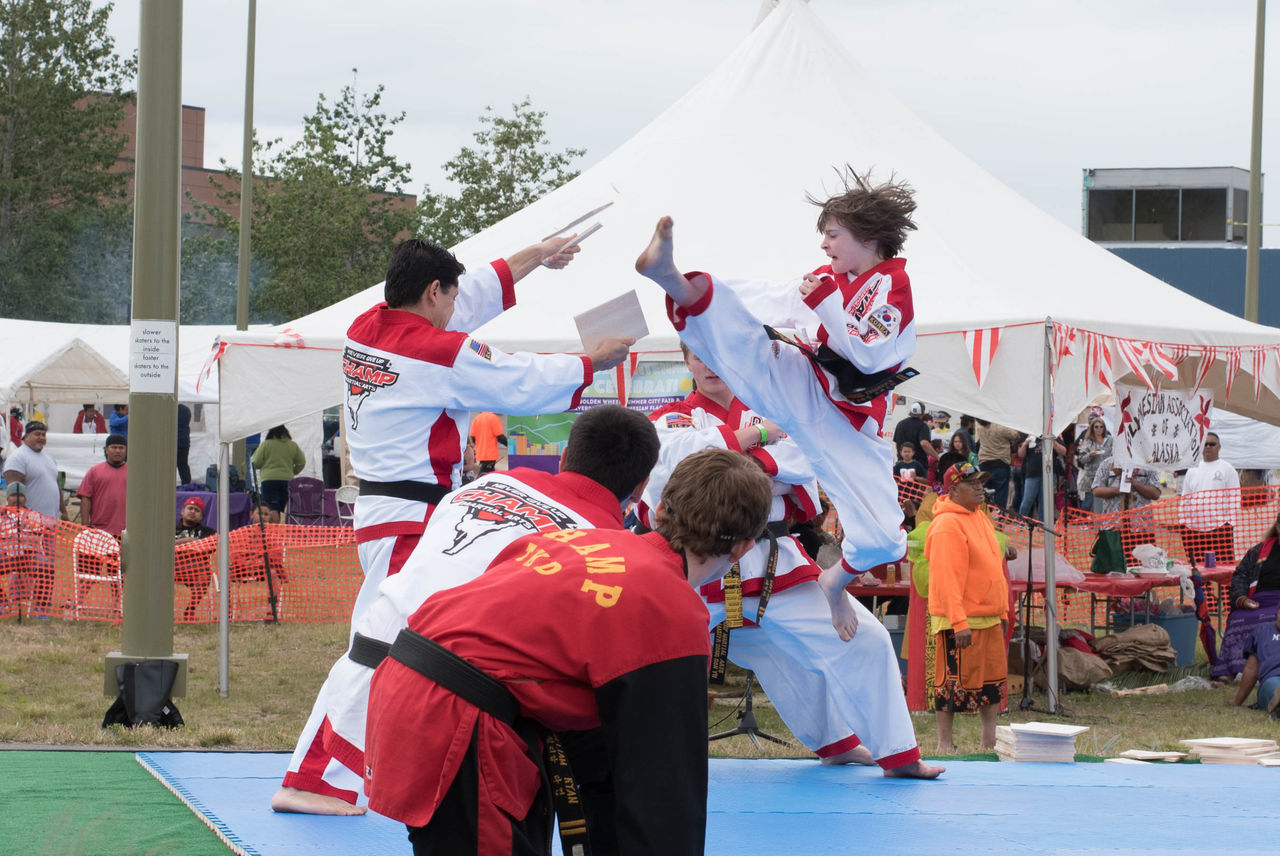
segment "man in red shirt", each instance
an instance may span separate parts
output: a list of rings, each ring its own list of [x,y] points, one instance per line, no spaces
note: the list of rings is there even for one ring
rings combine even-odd
[[[73,433],[80,434],[106,434],[108,429],[104,416],[90,403],[85,403],[83,407],[81,414],[77,416],[73,429]]]
[[[86,473],[77,491],[80,502],[80,520],[87,527],[103,530],[118,537],[125,528],[126,519],[127,469],[127,442],[124,436],[117,434],[108,435],[104,451],[105,461],[90,468]]]
[[[768,478],[745,457],[716,448],[691,455],[676,468],[662,496],[654,531],[640,537],[624,530],[561,530],[523,538],[510,544],[477,580],[434,594],[412,617],[372,679],[367,735],[365,784],[373,810],[406,823],[415,853],[485,854],[550,853],[551,815],[537,760],[537,732],[604,728],[618,839],[631,854],[702,854],[705,836],[707,777],[706,723],[707,615],[695,587],[722,575],[764,529],[772,496]]]

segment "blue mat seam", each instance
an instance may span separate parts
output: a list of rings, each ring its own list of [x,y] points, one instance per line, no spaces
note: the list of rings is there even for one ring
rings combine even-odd
[[[238,856],[262,856],[258,851],[245,843],[219,818],[212,814],[202,801],[189,792],[184,785],[173,779],[159,767],[151,763],[148,753],[135,753],[135,760],[146,770],[179,799]]]

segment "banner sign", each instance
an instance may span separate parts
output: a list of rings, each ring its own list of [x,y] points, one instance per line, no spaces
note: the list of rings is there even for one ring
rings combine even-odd
[[[1119,426],[1116,431],[1114,446],[1114,465],[1125,468],[1138,467],[1155,470],[1180,470],[1195,466],[1200,462],[1203,441],[1210,428],[1210,412],[1212,408],[1212,392],[1208,390],[1169,389],[1151,390],[1146,387],[1116,384]]]

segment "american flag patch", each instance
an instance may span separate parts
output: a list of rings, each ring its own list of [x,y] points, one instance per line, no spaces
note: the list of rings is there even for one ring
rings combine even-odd
[[[664,417],[664,426],[669,429],[680,428],[694,428],[692,419],[688,414],[676,413],[671,413]]]
[[[474,351],[477,355],[486,360],[492,360],[492,353],[489,346],[474,339],[469,339],[469,348]]]

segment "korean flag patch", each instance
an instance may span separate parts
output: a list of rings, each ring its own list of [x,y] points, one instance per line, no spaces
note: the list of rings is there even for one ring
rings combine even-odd
[[[899,311],[894,307],[887,304],[878,308],[868,316],[868,325],[884,338],[889,338],[898,328],[901,318]]]

